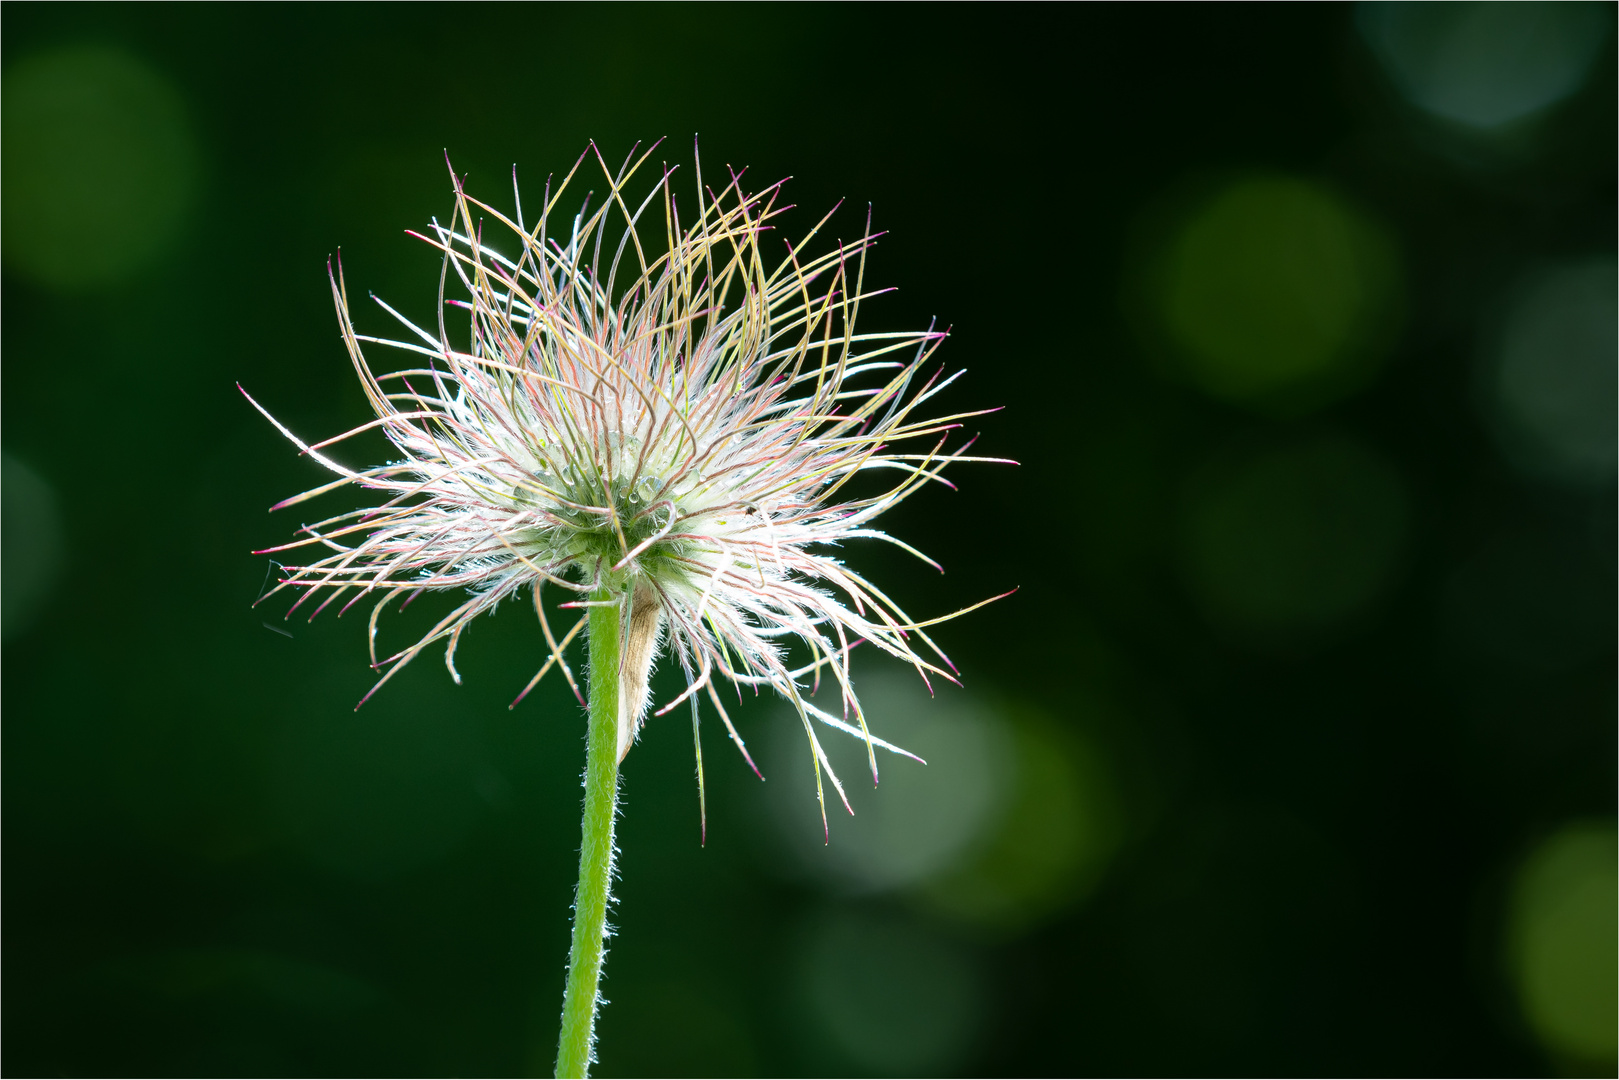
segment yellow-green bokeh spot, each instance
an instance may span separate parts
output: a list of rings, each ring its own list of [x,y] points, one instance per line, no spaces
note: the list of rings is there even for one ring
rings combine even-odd
[[[1604,1067],[1609,1076],[1619,1051],[1619,930],[1615,926],[1619,905],[1619,858],[1616,854],[1616,831],[1611,823],[1590,822],[1568,825],[1539,846],[1520,869],[1515,884],[1509,942],[1512,969],[1525,1019],[1548,1050],[1570,1062]]]
[[[8,267],[47,286],[71,291],[125,282],[163,253],[176,235],[196,189],[198,153],[180,95],[164,77],[127,51],[103,46],[74,46],[36,55],[9,67],[0,86],[0,144],[3,148],[3,253]]]
[[[1190,484],[1183,509],[1182,560],[1193,594],[1213,622],[1255,639],[1284,643],[1294,635],[1322,630],[1362,611],[1384,590],[1397,564],[1407,531],[1409,512],[1406,489],[1394,467],[1375,451],[1345,436],[1317,435],[1297,444],[1233,455],[1206,468]]]
[[[1398,264],[1392,243],[1381,229],[1331,191],[1310,181],[1284,176],[1262,176],[1231,181],[1198,204],[1168,245],[1158,275],[1157,315],[1189,378],[1216,398],[1291,412],[1307,410],[1357,388],[1387,343],[1399,292]]]

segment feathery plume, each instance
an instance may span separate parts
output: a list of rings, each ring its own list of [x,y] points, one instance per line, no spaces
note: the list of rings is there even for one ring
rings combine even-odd
[[[424,330],[378,299],[409,335],[398,341],[357,333],[340,265],[329,274],[343,339],[377,418],[335,438],[307,445],[253,402],[292,442],[339,478],[277,505],[289,507],[348,484],[379,493],[380,503],[303,526],[302,539],[267,552],[313,551],[323,556],[288,567],[272,592],[298,591],[293,610],[318,599],[310,618],[344,597],[343,610],[372,599],[369,639],[378,687],[439,641],[451,676],[459,637],[474,618],[528,589],[548,654],[513,706],[554,666],[580,695],[567,653],[596,604],[618,605],[622,630],[617,757],[631,748],[648,707],[648,677],[660,652],[674,657],[687,684],[657,715],[689,703],[695,735],[704,694],[750,767],[753,763],[717,692],[717,683],[772,688],[793,704],[808,736],[824,820],[823,771],[841,797],[843,790],[817,738],[817,724],[862,738],[876,781],[876,748],[905,753],[871,733],[849,675],[850,650],[864,642],[914,667],[924,679],[954,670],[924,629],[946,617],[918,622],[834,553],[847,540],[887,541],[936,566],[916,549],[873,528],[875,518],[961,460],[978,460],[946,445],[969,413],[928,418],[920,408],[954,380],[929,366],[945,332],[858,333],[866,255],[878,237],[867,224],[857,239],[809,254],[830,213],[772,264],[761,248],[782,212],[780,183],[748,195],[736,171],[717,192],[697,178],[694,209],[681,206],[667,166],[647,196],[632,205],[625,189],[657,146],[611,169],[593,145],[527,222],[515,187],[512,217],[469,196],[455,177],[455,218],[418,236],[442,253],[437,327]],[[379,659],[374,638],[382,610],[427,590],[464,590],[465,598],[413,645]],[[328,457],[327,448],[376,427],[400,455],[385,465],[353,470]],[[557,221],[557,209],[590,156],[606,176],[605,198]],[[362,346],[381,345],[413,355],[410,367],[376,375]],[[558,634],[541,599],[549,586],[580,619]],[[842,698],[841,718],[806,700],[827,674]],[[453,340],[445,318],[454,311],[470,316],[464,345]],[[873,492],[851,482],[867,472],[893,479]],[[790,667],[788,646],[796,640],[808,650]]]

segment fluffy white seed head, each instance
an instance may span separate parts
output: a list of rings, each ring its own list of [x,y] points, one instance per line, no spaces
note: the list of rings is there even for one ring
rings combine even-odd
[[[557,636],[540,599],[547,585],[567,595],[563,608],[619,604],[624,637],[619,751],[626,754],[646,713],[651,665],[666,650],[687,676],[686,690],[658,711],[707,695],[745,757],[747,752],[722,706],[715,682],[773,687],[797,706],[815,756],[841,794],[810,721],[820,722],[894,750],[870,734],[849,676],[849,650],[865,642],[929,674],[948,676],[948,662],[918,623],[834,554],[848,540],[871,539],[903,544],[870,527],[873,519],[963,457],[946,443],[965,415],[922,419],[917,409],[952,380],[925,373],[943,332],[863,333],[856,329],[872,232],[807,253],[829,219],[769,260],[780,184],[749,196],[735,172],[715,191],[697,174],[692,207],[681,204],[667,168],[644,199],[632,205],[625,191],[651,151],[612,171],[592,148],[546,199],[537,221],[503,213],[455,188],[455,219],[420,237],[444,254],[438,326],[423,330],[389,309],[410,336],[388,341],[356,333],[340,269],[331,278],[342,334],[377,419],[313,447],[278,427],[340,479],[282,503],[289,506],[350,483],[377,494],[381,502],[303,527],[304,539],[270,551],[313,549],[324,557],[287,568],[278,586],[323,602],[372,600],[372,661],[384,682],[431,644],[443,640],[450,673],[460,632],[478,615],[528,589],[547,643],[549,658],[518,700],[555,664],[579,692],[565,653],[586,619]],[[375,655],[376,618],[390,600],[446,588],[466,597],[416,643],[387,657]],[[389,464],[350,470],[323,449],[370,428],[381,428],[399,456]],[[555,220],[580,165],[593,155],[606,177],[606,198]],[[835,679],[844,703],[841,719],[806,702],[808,687],[826,674]],[[408,366],[377,376],[363,353],[367,343],[412,353]],[[880,472],[893,481],[872,494],[848,484],[860,473]],[[469,317],[466,336],[451,335],[450,317]],[[792,642],[807,650],[790,665]]]

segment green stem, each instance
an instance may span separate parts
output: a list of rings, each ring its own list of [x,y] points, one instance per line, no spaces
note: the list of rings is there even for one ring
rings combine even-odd
[[[555,1074],[559,1078],[586,1078],[593,1054],[599,979],[604,955],[604,937],[614,851],[614,831],[618,786],[617,730],[620,688],[620,612],[617,603],[589,608],[589,718],[579,877],[576,891],[572,939]],[[611,595],[601,590],[592,599],[609,600]]]

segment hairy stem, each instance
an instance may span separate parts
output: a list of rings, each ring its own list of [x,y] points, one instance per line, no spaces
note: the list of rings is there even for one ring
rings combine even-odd
[[[586,1078],[593,1056],[599,979],[604,955],[604,938],[614,852],[614,832],[618,786],[618,720],[620,692],[620,610],[616,603],[589,608],[589,718],[579,875],[574,907],[574,923],[555,1074],[559,1078]],[[592,599],[610,599],[603,591]]]

